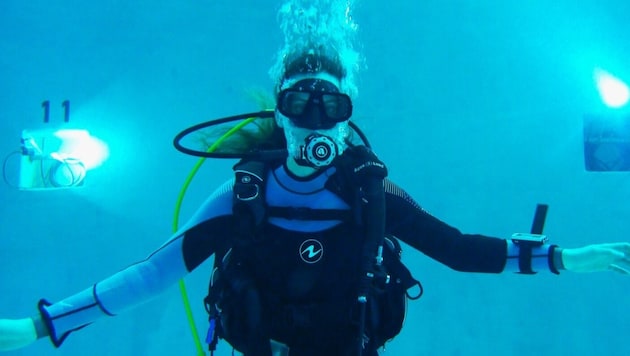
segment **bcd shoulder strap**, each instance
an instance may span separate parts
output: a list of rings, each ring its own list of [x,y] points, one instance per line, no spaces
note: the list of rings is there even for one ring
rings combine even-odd
[[[240,160],[233,168],[235,174],[235,178],[233,190],[233,214],[238,221],[236,223],[237,232],[241,238],[246,238],[257,232],[267,216],[267,209],[265,195],[265,181],[268,170],[268,164],[262,161],[250,160]]]

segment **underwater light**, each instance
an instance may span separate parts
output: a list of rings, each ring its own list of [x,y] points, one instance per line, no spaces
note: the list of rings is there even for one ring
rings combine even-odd
[[[600,68],[596,68],[594,72],[594,78],[600,96],[603,102],[609,109],[596,114],[588,114],[584,116],[583,127],[583,134],[585,167],[587,171],[630,171],[630,115],[624,107],[630,99],[630,88],[620,79]]]
[[[58,151],[63,152],[71,152],[72,157],[80,160],[85,166],[88,171],[101,165],[109,156],[109,151],[107,145],[102,141],[90,135],[89,131],[76,129],[72,130],[65,129],[54,132],[54,136],[62,140],[61,144]]]
[[[11,186],[27,190],[68,188],[82,186],[88,170],[98,167],[109,157],[109,150],[106,144],[83,129],[43,129],[39,130],[22,130],[20,150],[13,152],[6,156],[2,165],[2,175],[6,183]],[[20,156],[19,173],[19,182],[15,184],[16,179],[10,179],[7,168],[10,157]],[[44,122],[47,126],[50,121],[50,101],[46,100],[42,104],[44,111]],[[68,123],[70,114],[70,100],[65,100],[62,104],[64,111],[64,123]]]
[[[604,103],[611,108],[620,108],[627,104],[630,98],[630,89],[623,81],[602,69],[597,68],[594,73],[594,77],[600,95]]]
[[[43,130],[35,131],[23,130],[22,137],[19,189],[37,189],[66,188],[82,186],[88,170],[99,166],[108,156],[108,149],[106,144],[100,140],[90,135],[88,131],[76,129],[66,129],[62,130]]]

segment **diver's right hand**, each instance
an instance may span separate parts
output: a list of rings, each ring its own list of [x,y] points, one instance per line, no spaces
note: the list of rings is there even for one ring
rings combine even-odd
[[[0,319],[0,351],[6,351],[21,348],[26,346],[37,340],[37,335],[34,321],[30,318],[23,319]]]

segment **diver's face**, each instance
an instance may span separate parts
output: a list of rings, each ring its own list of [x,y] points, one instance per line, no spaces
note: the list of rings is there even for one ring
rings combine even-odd
[[[352,112],[352,104],[348,96],[339,92],[340,80],[327,73],[311,73],[288,78],[282,85],[278,98],[278,102],[275,113],[276,122],[284,131],[290,156],[299,163],[304,160],[304,152],[309,140],[314,137],[323,137],[318,140],[328,140],[330,149],[334,151],[332,157],[343,152],[347,146],[346,140],[350,134],[348,122]],[[321,164],[306,164],[312,166],[326,166],[330,160],[323,160]]]

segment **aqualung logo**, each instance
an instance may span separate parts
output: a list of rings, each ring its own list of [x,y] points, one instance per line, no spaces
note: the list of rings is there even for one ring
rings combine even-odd
[[[322,143],[318,143],[314,148],[314,156],[318,158],[319,159],[326,159],[330,156],[331,152],[329,147],[326,144]]]
[[[382,169],[385,167],[383,163],[375,161],[368,161],[363,163],[357,167],[354,168],[354,173],[357,173],[364,169],[369,167],[374,166],[378,168]]]
[[[303,242],[300,246],[300,256],[304,262],[311,264],[318,262],[322,258],[323,254],[323,248],[322,244],[318,241],[313,239],[308,239]]]

